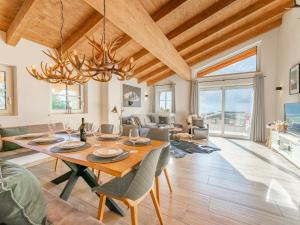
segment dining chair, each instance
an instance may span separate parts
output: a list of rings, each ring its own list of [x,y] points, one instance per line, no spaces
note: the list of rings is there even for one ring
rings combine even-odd
[[[129,133],[131,129],[138,128],[137,126],[133,125],[129,125],[125,124],[127,125],[122,125],[122,136],[129,136]]]
[[[130,209],[131,213],[131,221],[132,225],[138,225],[138,221],[137,208],[139,203],[145,198],[148,193],[150,193],[152,201],[154,205],[160,224],[163,225],[163,221],[159,205],[153,190],[153,185],[155,174],[156,168],[161,150],[162,149],[157,149],[148,153],[138,167],[124,176],[115,178],[104,184],[100,186],[93,188],[93,191],[98,193],[100,196],[98,213],[97,218],[102,222],[104,215],[106,198],[108,197],[123,201]]]
[[[160,190],[159,185],[160,187],[159,177],[163,171],[166,178],[170,192],[171,192],[172,194],[173,190],[168,173],[167,168],[170,158],[170,143],[169,145],[162,149],[157,166],[155,175],[156,193],[158,203],[160,203]],[[150,128],[148,132],[148,133],[147,137],[153,140],[158,140],[168,142],[170,141],[170,137],[169,132],[167,128]]]
[[[100,128],[100,132],[106,134],[112,134],[114,129],[114,125],[112,124],[101,124]]]

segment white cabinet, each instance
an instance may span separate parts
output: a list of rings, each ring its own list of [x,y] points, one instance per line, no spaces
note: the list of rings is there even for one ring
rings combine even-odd
[[[300,168],[300,137],[298,137],[288,133],[280,133],[276,131],[272,131],[272,143],[271,147],[285,157],[294,164],[298,167]]]

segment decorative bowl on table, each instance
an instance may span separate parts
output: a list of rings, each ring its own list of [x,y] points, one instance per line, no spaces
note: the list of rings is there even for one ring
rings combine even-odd
[[[135,142],[137,144],[146,144],[151,142],[151,139],[144,137],[140,137],[136,139]],[[131,139],[127,140],[132,143],[133,143]]]
[[[104,140],[115,140],[119,139],[119,135],[117,134],[100,134],[99,138],[97,139]]]
[[[67,142],[60,143],[58,146],[59,148],[64,149],[71,149],[83,147],[86,143],[81,141],[65,141]]]
[[[108,158],[115,157],[122,154],[124,152],[123,150],[119,148],[109,147],[100,147],[96,149],[93,153],[93,155],[99,157],[104,158]]]

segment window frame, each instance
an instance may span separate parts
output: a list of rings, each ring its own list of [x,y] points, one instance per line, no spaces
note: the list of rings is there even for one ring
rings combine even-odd
[[[52,104],[53,99],[52,86],[57,85],[55,84],[50,84],[50,105],[51,113],[54,114],[81,114],[86,113],[86,110],[85,103],[87,99],[86,98],[86,85],[79,85],[80,89],[80,95],[78,96],[79,100],[80,108],[78,109],[72,109],[68,108],[68,89],[68,85],[65,85],[66,96],[65,100],[66,108],[64,109],[53,109]],[[73,97],[72,95],[71,97]]]
[[[204,67],[201,69],[197,71],[197,78],[199,79],[213,77],[218,77],[234,75],[249,74],[255,74],[259,72],[260,70],[260,46],[259,44],[255,44],[250,47],[248,45],[248,48],[232,53],[227,54],[226,56],[216,60],[213,62],[208,64],[208,66]],[[210,74],[233,64],[239,62],[252,56],[256,54],[256,71],[238,72],[234,73],[230,73],[214,75],[208,75]],[[228,63],[227,62],[239,57],[243,57],[241,59],[232,63],[228,65],[225,64]],[[248,55],[248,57],[243,58],[244,55]],[[215,70],[214,69],[215,67],[219,68]],[[225,66],[222,67],[223,63]],[[254,52],[254,54],[250,54]],[[221,66],[221,68],[217,67]]]
[[[0,63],[0,71],[3,72],[4,72],[5,94],[5,104],[6,108],[4,109],[0,109],[0,116],[10,116],[14,115],[15,104],[14,85],[14,79],[15,81],[14,74],[14,68],[11,66],[1,65]]]
[[[158,102],[159,106],[160,111],[161,110],[165,110],[169,109],[169,111],[172,112],[172,110],[173,98],[172,93],[173,95],[172,90],[162,90],[160,91],[159,92],[159,97],[158,95],[159,99],[159,104]],[[164,100],[162,100],[161,99],[161,94],[163,93],[170,93],[171,95],[171,99],[169,100],[168,101],[166,96]],[[160,105],[161,107],[161,101],[162,101],[166,104],[164,104],[165,106],[165,108],[161,108]],[[167,102],[170,102],[171,107],[170,109],[168,108],[166,108],[167,104]]]

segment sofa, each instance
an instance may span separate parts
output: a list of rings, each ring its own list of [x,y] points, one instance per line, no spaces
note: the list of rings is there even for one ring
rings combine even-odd
[[[182,125],[175,122],[175,115],[173,114],[163,114],[155,113],[151,113],[149,114],[138,114],[129,116],[125,116],[121,118],[122,125],[133,125],[140,128],[151,128],[166,127],[172,124],[177,127],[182,127]]]

